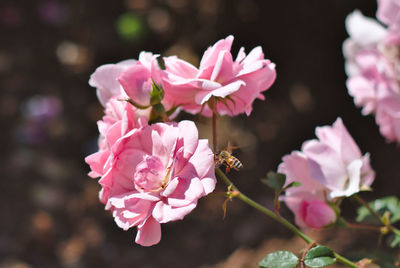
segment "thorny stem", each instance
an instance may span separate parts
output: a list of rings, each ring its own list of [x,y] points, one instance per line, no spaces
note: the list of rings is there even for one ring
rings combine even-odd
[[[360,203],[362,205],[374,216],[386,227],[395,234],[399,236],[400,236],[400,230],[396,228],[389,223],[385,223],[381,216],[373,209],[371,207],[366,201],[357,194],[355,194],[354,196],[353,194],[353,199]]]
[[[239,191],[239,190],[222,171],[218,168],[215,169],[217,175],[223,180],[225,184],[233,190],[237,192],[237,197],[244,202],[263,213],[276,221],[280,223],[290,230],[306,242],[306,243],[311,244],[316,243],[314,240],[302,232],[295,226],[285,219],[276,215],[275,213],[251,199]],[[358,266],[353,262],[335,252],[334,253],[335,258],[341,263],[349,267],[358,268]]]

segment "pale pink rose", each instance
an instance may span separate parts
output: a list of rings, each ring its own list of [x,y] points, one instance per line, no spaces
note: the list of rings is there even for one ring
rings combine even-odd
[[[350,196],[358,192],[369,188],[374,179],[375,173],[371,168],[368,154],[362,156],[358,147],[344,126],[341,119],[339,117],[332,126],[316,127],[316,133],[317,139],[307,141],[303,143],[302,151],[295,151],[290,154],[283,157],[283,161],[278,168],[278,172],[286,175],[286,183],[288,184],[294,181],[300,182],[301,186],[287,189],[281,198],[292,211],[295,215],[295,222],[301,227],[321,228],[335,222],[336,220],[336,214],[327,202],[334,202],[335,198]]]
[[[92,75],[89,81],[90,85],[97,88],[97,95],[102,105],[105,107],[107,102],[111,99],[125,100],[130,98],[137,104],[145,106],[150,104],[150,93],[152,89],[152,81],[162,87],[162,76],[164,75],[157,62],[158,55],[154,55],[149,52],[140,52],[138,60],[126,60],[116,64],[108,64],[98,67]],[[167,105],[167,109],[171,107],[171,105]]]
[[[214,156],[206,140],[199,140],[197,128],[192,121],[183,121],[179,123],[161,123],[135,128],[116,140],[113,140],[114,136],[110,137],[109,153],[107,159],[89,156],[86,160],[93,169],[95,160],[105,165],[101,168],[96,167],[95,173],[102,177],[99,182],[102,186],[102,195],[107,209],[111,210],[118,226],[126,230],[134,226],[138,229],[136,242],[144,246],[149,246],[159,243],[161,236],[160,224],[181,219],[195,208],[199,198],[208,194],[214,190],[216,182],[214,170]]]
[[[368,188],[372,183],[376,173],[371,169],[370,164],[369,154],[362,155],[360,150],[355,142],[348,132],[340,118],[338,118],[332,126],[317,127],[315,132],[318,139],[311,140],[303,143],[302,150],[307,157],[309,165],[311,177],[323,184],[329,190],[327,198],[332,199],[338,197],[350,196],[362,190]]]
[[[318,229],[336,222],[336,215],[332,208],[325,203],[325,199],[324,192],[326,189],[323,184],[311,177],[308,160],[305,154],[299,151],[295,151],[288,155],[284,156],[281,163],[278,168],[278,172],[286,175],[286,184],[296,181],[301,182],[301,186],[297,187],[289,188],[281,198],[294,214],[296,224],[302,228],[313,228]]]
[[[378,8],[377,13],[376,15],[379,20],[390,27],[394,27],[397,28],[400,24],[400,1],[398,0],[378,0]]]
[[[112,98],[117,99],[127,99],[127,96],[123,90],[120,84],[117,80],[117,77],[125,70],[131,66],[135,65],[138,62],[135,60],[127,60],[114,64],[106,64],[99,67],[94,72],[91,76],[89,81],[89,85],[97,89],[97,95],[99,100],[101,104],[105,107],[107,102]]]
[[[203,105],[207,103],[211,97],[216,97],[226,102],[218,102],[216,109],[219,115],[237,115],[243,113],[250,114],[252,110],[252,106],[255,99],[265,99],[261,93],[269,88],[276,78],[275,65],[271,61],[265,59],[261,47],[255,48],[246,56],[242,47],[234,61],[230,51],[234,37],[228,36],[207,49],[202,57],[199,69],[190,64],[174,56],[164,58],[167,76],[164,81],[166,96],[171,102],[182,105],[183,110],[195,114],[200,112]],[[212,112],[206,104],[202,114],[206,116],[211,116]]]
[[[380,133],[389,141],[395,141],[400,142],[400,94],[399,79],[400,61],[399,48],[400,44],[399,39],[399,34],[392,29],[387,30],[376,21],[372,19],[364,17],[359,11],[355,11],[346,18],[346,27],[350,35],[349,39],[344,42],[343,49],[346,60],[346,71],[349,77],[347,81],[347,87],[350,95],[354,97],[354,101],[357,106],[363,108],[362,112],[364,115],[372,113],[376,115],[376,121],[379,126]],[[391,1],[382,1],[383,5],[390,4]]]

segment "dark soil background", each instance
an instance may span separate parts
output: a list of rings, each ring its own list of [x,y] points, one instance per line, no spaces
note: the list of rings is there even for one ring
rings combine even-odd
[[[375,0],[277,1],[247,0],[128,0],[124,1],[62,0],[29,1],[25,0],[0,0],[0,123],[1,127],[0,182],[0,267],[195,267],[220,263],[239,247],[260,248],[264,241],[279,237],[291,241],[292,233],[238,201],[229,203],[227,217],[222,220],[223,186],[221,182],[216,192],[200,201],[198,208],[182,221],[162,225],[163,238],[159,244],[148,249],[134,244],[135,230],[124,231],[116,226],[111,215],[98,201],[99,184],[87,176],[88,168],[83,158],[96,150],[97,130],[96,121],[102,117],[102,108],[97,100],[94,89],[88,85],[89,75],[100,65],[137,57],[141,50],[167,55],[176,54],[196,65],[205,48],[230,34],[234,34],[233,55],[244,45],[248,53],[254,46],[262,45],[266,57],[276,63],[278,76],[274,85],[265,93],[266,101],[256,101],[251,117],[220,118],[220,143],[225,144],[229,140],[240,147],[237,154],[246,168],[240,172],[231,172],[230,177],[246,194],[271,208],[273,193],[258,181],[269,170],[276,170],[282,156],[300,148],[303,141],[314,137],[314,127],[329,124],[340,116],[363,152],[371,152],[372,165],[377,174],[373,192],[362,194],[367,200],[388,195],[399,195],[400,151],[396,144],[388,144],[380,134],[372,116],[363,117],[346,91],[344,67],[341,45],[347,36],[344,26],[345,16],[357,8],[370,17],[375,16],[376,4]],[[349,241],[347,248],[353,250],[359,247],[372,248],[376,246],[377,236],[361,233],[358,241]],[[198,124],[202,137],[210,137],[209,120],[202,119]],[[357,205],[349,201],[343,204],[344,213],[351,218]],[[283,207],[282,214],[292,220],[292,214]],[[181,115],[179,119],[196,117]]]

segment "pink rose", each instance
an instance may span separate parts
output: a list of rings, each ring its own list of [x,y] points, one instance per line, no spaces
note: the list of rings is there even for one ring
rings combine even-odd
[[[261,47],[254,48],[247,56],[244,52],[244,48],[241,48],[235,62],[230,51],[233,40],[233,36],[228,36],[207,49],[202,58],[199,69],[175,56],[164,58],[167,76],[164,81],[166,96],[173,103],[180,104],[185,111],[195,114],[200,112],[203,105],[207,103],[211,97],[215,97],[219,99],[216,109],[218,114],[227,115],[237,115],[243,113],[250,114],[252,110],[252,105],[255,99],[265,99],[261,93],[269,88],[276,78],[275,65],[269,60],[265,60]],[[206,104],[203,111],[203,115],[207,116],[211,116],[212,112]]]
[[[281,163],[278,168],[278,172],[286,175],[286,180],[288,184],[294,181],[299,181],[302,185],[298,187],[289,188],[281,198],[292,211],[295,215],[295,221],[297,225],[303,228],[308,227],[318,229],[333,223],[336,221],[336,215],[332,208],[325,203],[325,198],[324,193],[325,189],[324,185],[320,183],[311,177],[307,158],[305,154],[301,152],[295,151],[288,155],[284,156]]]
[[[375,174],[370,166],[368,153],[362,156],[358,147],[350,135],[339,117],[332,126],[316,127],[316,133],[317,139],[307,141],[303,143],[301,152],[295,151],[290,154],[283,157],[283,161],[278,168],[278,172],[286,175],[288,184],[294,181],[299,181],[302,185],[299,187],[289,188],[282,199],[295,214],[297,224],[302,227],[306,227],[319,228],[331,224],[336,220],[336,216],[332,209],[326,202],[336,198],[350,196],[369,187],[373,182]]]
[[[86,158],[86,162],[90,165],[92,171],[88,174],[93,178],[101,176],[104,172],[105,163],[110,155],[110,147],[120,138],[133,129],[147,124],[148,113],[147,115],[142,111],[137,109],[127,102],[114,99],[110,99],[106,104],[105,114],[102,119],[97,122],[100,135],[98,140],[99,150],[98,152],[91,155]],[[105,203],[104,198],[102,198],[102,194],[100,194],[100,198],[103,203]]]
[[[102,196],[107,209],[111,210],[118,226],[126,230],[134,226],[138,229],[136,242],[144,246],[150,246],[158,243],[161,237],[160,223],[164,223],[181,219],[195,208],[199,198],[208,194],[214,190],[216,182],[214,170],[214,156],[206,140],[198,140],[198,132],[193,122],[189,121],[183,121],[177,124],[173,123],[167,124],[161,123],[135,128],[116,140],[110,137],[109,144],[109,151],[108,156],[101,159],[90,156],[86,159],[87,162],[101,178],[99,182],[102,186]],[[102,168],[98,168],[99,163],[105,164]]]
[[[127,96],[136,104],[143,106],[150,106],[150,94],[152,91],[153,81],[158,85],[162,87],[162,77],[164,76],[164,72],[160,68],[158,64],[157,59],[158,55],[154,55],[151,53],[145,52],[141,52],[139,56],[139,61],[135,64],[126,69],[121,73],[119,75],[117,79],[121,85]],[[164,107],[165,105],[168,110],[172,107],[172,105],[163,100]]]

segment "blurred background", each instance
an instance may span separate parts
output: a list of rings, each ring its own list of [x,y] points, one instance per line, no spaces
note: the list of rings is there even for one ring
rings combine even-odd
[[[96,150],[98,133],[96,123],[102,116],[103,110],[96,97],[95,90],[88,85],[89,76],[100,65],[137,57],[142,50],[165,55],[175,54],[197,65],[204,49],[232,33],[236,37],[232,49],[234,56],[242,45],[248,51],[261,44],[266,57],[276,63],[278,76],[274,85],[265,93],[266,101],[257,100],[251,117],[221,118],[220,139],[222,145],[229,140],[240,148],[236,154],[246,167],[240,172],[231,171],[230,176],[243,192],[271,208],[273,193],[258,181],[269,170],[276,170],[282,156],[301,147],[303,141],[314,137],[314,127],[333,123],[339,115],[363,152],[371,152],[372,165],[377,174],[373,192],[362,194],[368,200],[389,195],[399,195],[400,149],[396,144],[388,144],[380,135],[373,116],[363,117],[346,90],[341,43],[347,36],[344,26],[345,16],[356,8],[371,17],[375,16],[376,4],[375,0],[277,1],[249,0],[137,0],[113,1],[74,0],[0,0],[0,110],[1,129],[0,182],[0,267],[26,268],[33,267],[252,267],[268,253],[280,249],[300,250],[304,245],[287,230],[238,201],[229,202],[225,220],[221,208],[225,187],[221,183],[214,194],[200,200],[198,208],[182,221],[162,225],[162,242],[148,249],[134,244],[135,230],[124,231],[116,226],[111,215],[98,200],[99,184],[85,175],[89,170],[83,158]],[[339,251],[355,251],[358,247],[377,248],[378,234],[336,229],[310,234]],[[210,122],[202,118],[198,123],[202,138],[210,138]],[[345,201],[343,208],[345,214],[352,219],[357,204]],[[292,220],[292,214],[283,206],[282,215]],[[179,119],[196,117],[182,114]]]

